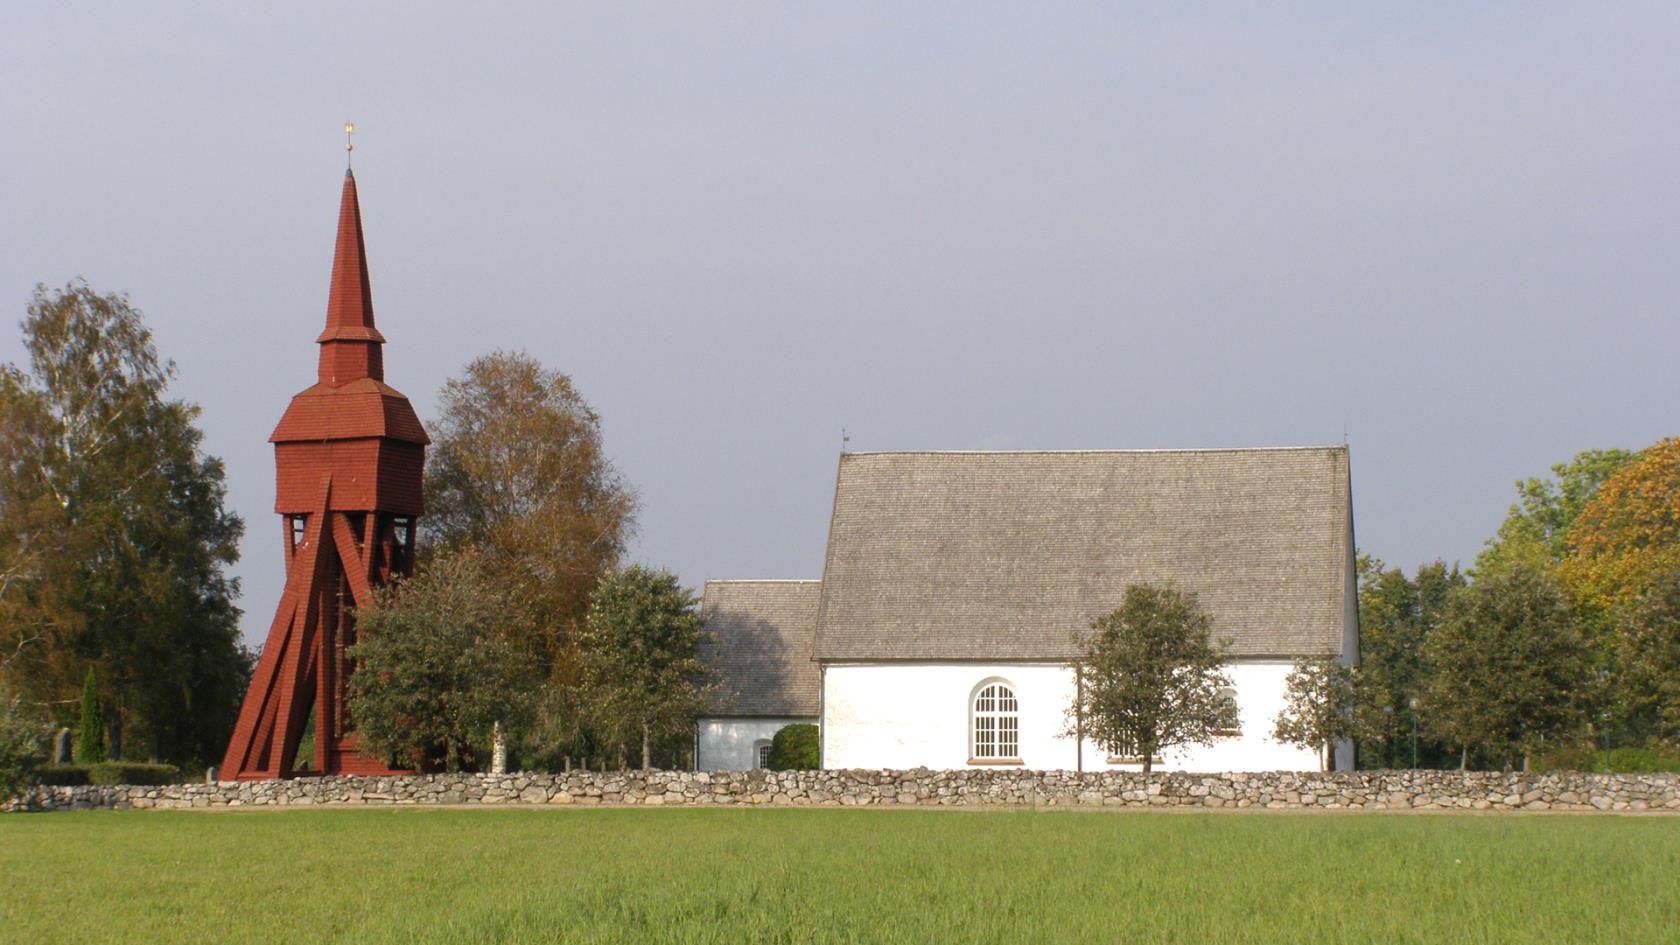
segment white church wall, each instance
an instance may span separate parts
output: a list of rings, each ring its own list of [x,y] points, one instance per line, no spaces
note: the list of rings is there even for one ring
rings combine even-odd
[[[877,664],[832,664],[825,667],[823,701],[823,767],[828,768],[946,768],[981,767],[970,762],[970,703],[974,693],[988,679],[1009,682],[1019,700],[1019,766],[1031,769],[1074,769],[1081,763],[1074,737],[1061,735],[1076,684],[1070,666],[1040,663],[881,663]],[[1281,661],[1244,661],[1228,665],[1241,715],[1241,734],[1211,746],[1169,751],[1157,767],[1163,770],[1216,771],[1318,770],[1316,754],[1272,741],[1273,720],[1285,701],[1284,681],[1291,664]],[[1087,740],[1083,754],[1084,770],[1132,770],[1142,766],[1108,762],[1106,754]]]
[[[755,749],[759,742],[769,742],[781,728],[792,724],[817,722],[816,718],[703,718],[699,720],[696,749],[696,769],[703,771],[742,771],[757,768]]]

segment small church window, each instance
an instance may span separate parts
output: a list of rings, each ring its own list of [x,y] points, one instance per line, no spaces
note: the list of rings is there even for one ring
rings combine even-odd
[[[975,696],[972,707],[972,757],[978,760],[998,760],[1019,758],[1019,737],[1018,702],[1014,691],[1006,684],[998,682],[984,685]]]
[[[771,746],[771,741],[762,739],[754,742],[754,755],[755,767],[759,769],[769,769]]]
[[[1229,725],[1215,732],[1216,736],[1235,737],[1242,735],[1241,727],[1240,712],[1236,688],[1224,687],[1219,690],[1218,694],[1228,715]]]

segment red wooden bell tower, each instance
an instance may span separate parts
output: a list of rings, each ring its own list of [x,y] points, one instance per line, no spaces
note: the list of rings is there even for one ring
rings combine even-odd
[[[362,754],[345,705],[353,662],[346,653],[356,640],[353,608],[369,604],[372,587],[411,570],[417,517],[422,514],[422,472],[427,436],[406,397],[383,382],[382,334],[375,327],[355,179],[348,170],[344,179],[325,331],[321,332],[317,383],[296,395],[271,436],[276,457],[276,512],[282,516],[287,581],[223,761],[220,778],[247,780],[293,777],[304,764],[308,774],[394,774],[384,760]],[[313,758],[295,758],[313,712],[315,733]]]

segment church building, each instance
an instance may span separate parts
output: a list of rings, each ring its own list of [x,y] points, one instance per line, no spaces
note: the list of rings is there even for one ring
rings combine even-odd
[[[1107,753],[1066,733],[1075,690],[1076,633],[1119,606],[1128,584],[1170,582],[1196,593],[1226,651],[1241,723],[1213,745],[1168,750],[1154,765],[1166,770],[1241,771],[1318,768],[1318,756],[1271,739],[1274,719],[1285,703],[1284,678],[1297,658],[1332,657],[1352,666],[1358,659],[1357,598],[1348,450],[1338,446],[1310,448],[1114,451],[846,453],[841,456],[821,582],[712,581],[704,589],[702,611],[713,639],[706,653],[727,691],[698,729],[696,762],[703,769],[760,767],[759,747],[789,721],[818,721],[824,768],[1019,766],[1032,769],[1137,770],[1142,759]],[[1351,745],[1336,750],[1336,767],[1352,767]]]

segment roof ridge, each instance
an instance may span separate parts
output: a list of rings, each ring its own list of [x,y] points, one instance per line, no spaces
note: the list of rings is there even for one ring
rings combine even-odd
[[[704,579],[704,584],[745,584],[749,583],[764,584],[821,584],[820,579]]]
[[[998,450],[886,450],[845,452],[842,456],[970,455],[1078,455],[1214,453],[1300,452],[1333,450],[1342,451],[1348,448],[1346,443],[1305,446],[1231,447],[1178,448]]]

